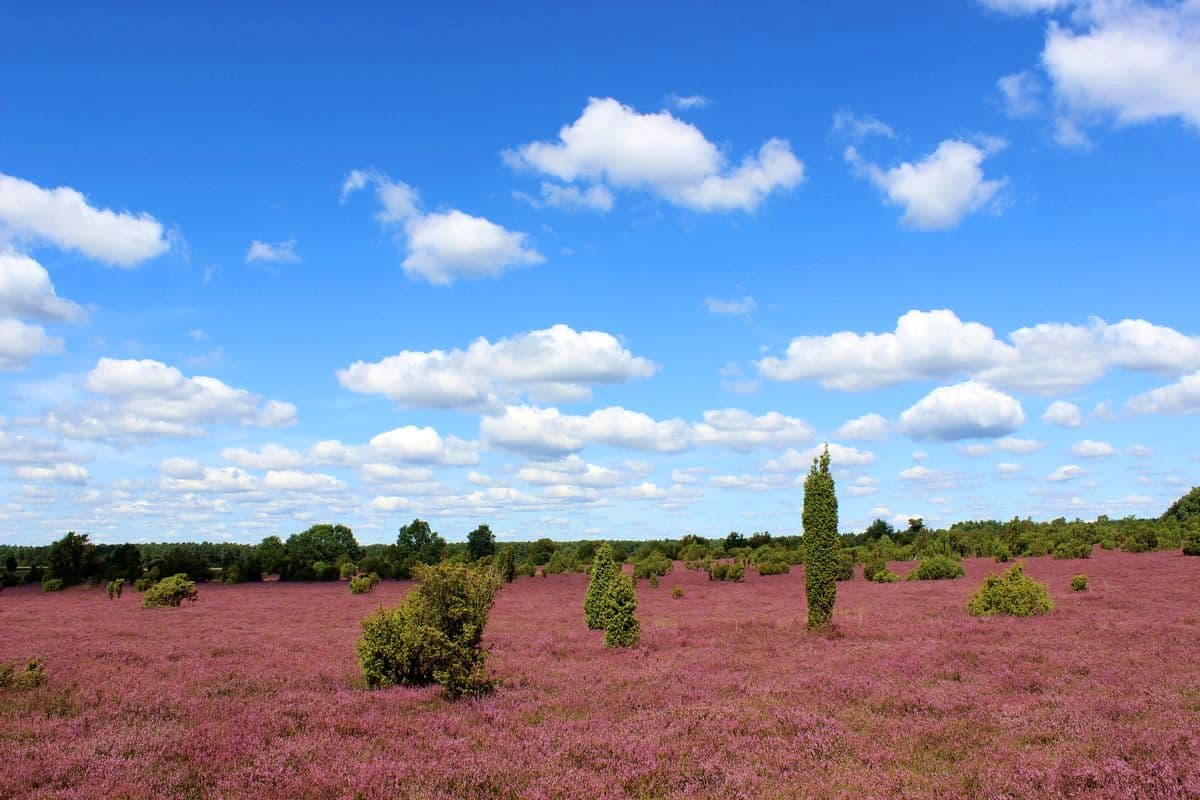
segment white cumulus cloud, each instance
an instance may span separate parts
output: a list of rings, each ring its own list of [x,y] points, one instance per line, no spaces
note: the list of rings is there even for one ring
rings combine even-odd
[[[591,98],[579,119],[561,129],[557,141],[535,141],[504,153],[505,162],[514,168],[531,170],[569,184],[579,183],[645,190],[676,204],[698,211],[754,211],[772,192],[794,188],[804,179],[804,167],[784,139],[771,139],[735,166],[698,128],[673,116],[669,111],[643,114],[611,98]]]
[[[1026,418],[1020,403],[1014,398],[988,386],[974,381],[936,388],[900,415],[900,429],[907,435],[918,440],[947,441],[970,438],[996,438],[1012,432],[1024,424]]]

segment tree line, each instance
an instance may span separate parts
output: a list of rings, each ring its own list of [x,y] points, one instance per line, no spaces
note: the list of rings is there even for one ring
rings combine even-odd
[[[445,562],[468,564],[504,558],[515,576],[589,571],[600,541],[559,542],[548,537],[500,545],[486,523],[469,532],[464,542],[449,542],[425,520],[416,519],[400,527],[394,543],[360,545],[349,526],[321,523],[283,539],[273,535],[256,544],[199,542],[95,544],[87,534],[71,532],[48,546],[0,545],[0,583],[7,586],[53,578],[65,586],[186,574],[193,581],[247,582],[275,576],[284,581],[324,581],[373,573],[384,579],[410,579],[417,567]],[[1200,554],[1200,487],[1186,494],[1159,517],[1036,521],[1029,519],[961,521],[939,530],[915,517],[902,529],[878,518],[862,532],[836,534],[837,505],[829,487],[822,488],[828,465],[816,464],[817,496],[832,497],[809,508],[805,524],[811,536],[732,532],[721,538],[707,538],[692,534],[655,540],[607,540],[614,562],[644,565],[640,578],[663,574],[676,559],[694,564],[731,559],[766,571],[809,562],[815,535],[831,536],[842,564],[918,560],[932,556],[1013,558],[1052,555],[1065,558],[1094,546],[1131,552],[1181,549]],[[844,567],[822,563],[821,570],[844,571]]]

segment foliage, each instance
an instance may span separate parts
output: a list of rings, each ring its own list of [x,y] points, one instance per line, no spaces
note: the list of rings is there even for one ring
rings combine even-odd
[[[907,575],[907,580],[938,580],[959,578],[965,576],[965,572],[961,563],[956,559],[942,555],[936,555],[925,559],[912,571]]]
[[[679,599],[683,598],[685,594],[683,589],[678,586],[672,587],[671,596],[676,599]]]
[[[716,581],[739,582],[744,579],[745,571],[745,566],[743,562],[734,560],[736,561],[715,561],[711,562],[708,568],[708,576],[710,581]]]
[[[122,593],[124,584],[124,580],[112,580],[107,585],[107,595],[110,600],[119,599]]]
[[[613,560],[611,547],[605,542],[595,550],[589,577],[589,583],[584,602],[584,611],[585,621],[589,629],[597,630],[606,628],[607,601],[606,599],[610,585],[621,569]]]
[[[44,659],[36,658],[26,662],[23,669],[17,670],[17,661],[8,661],[0,662],[0,690],[24,690],[38,687],[43,684],[46,678]]]
[[[143,608],[155,608],[178,607],[186,600],[194,602],[198,599],[198,593],[195,583],[184,573],[174,575],[164,578],[149,588],[145,593],[142,604]]]
[[[145,592],[153,586],[156,581],[150,577],[142,577],[135,580],[133,586],[134,590],[140,592]]]
[[[350,528],[343,525],[317,524],[302,532],[291,535],[284,545],[280,570],[281,580],[336,580],[340,574],[337,565],[345,561],[356,563],[360,560],[362,552]]]
[[[888,562],[877,552],[865,561],[863,569],[864,578],[869,581],[889,583],[898,581],[899,577],[888,569]]]
[[[413,574],[420,582],[396,608],[380,610],[362,622],[363,633],[355,648],[367,686],[377,688],[398,685],[415,686],[438,682],[451,698],[487,692],[491,687],[483,675],[487,653],[481,646],[482,635],[500,580],[491,570],[472,568],[466,565],[444,563],[433,566],[417,565]]]
[[[1082,592],[1087,590],[1088,586],[1088,578],[1086,574],[1080,574],[1072,577],[1070,583],[1071,592]]]
[[[1193,487],[1190,491],[1173,503],[1162,516],[1163,520],[1173,519],[1182,524],[1186,524],[1193,521],[1200,520],[1200,487]]]
[[[1054,548],[1053,557],[1060,560],[1084,558],[1090,558],[1093,548],[1093,543],[1089,541],[1077,540],[1066,540],[1061,542]]]
[[[995,549],[994,558],[997,563],[1006,563],[1010,561],[1012,557],[1012,551],[1006,543],[1000,543]]]
[[[786,574],[790,571],[791,565],[787,560],[764,560],[756,563],[755,568],[760,576],[765,576],[781,574]]]
[[[77,585],[99,572],[99,562],[95,547],[89,540],[88,534],[77,534],[72,531],[51,545],[47,560],[48,571],[50,576],[61,581],[64,586]]]
[[[399,529],[395,555],[395,578],[406,579],[414,576],[418,564],[432,565],[441,561],[447,546],[445,540],[437,533],[433,531],[427,522],[418,518]]]
[[[804,485],[804,505],[802,513],[806,566],[805,577],[808,608],[808,628],[813,629],[825,629],[831,622],[836,596],[836,584],[839,568],[838,508],[833,477],[830,471],[830,453],[827,445],[819,457],[815,457]]]
[[[349,561],[344,561],[339,566],[339,580],[349,580],[356,576],[359,572],[357,565]]]
[[[65,587],[64,580],[57,578],[47,578],[42,581],[42,588],[44,592],[55,592],[62,591]]]
[[[375,573],[369,573],[362,575],[358,575],[351,578],[349,582],[349,592],[356,595],[361,594],[369,594],[381,581],[380,577]]]
[[[536,566],[541,566],[547,564],[558,546],[552,539],[543,537],[534,542],[530,548],[527,558],[530,562]]]
[[[969,602],[968,609],[973,616],[999,614],[1025,617],[1047,613],[1054,607],[1049,597],[1047,586],[1025,575],[1023,565],[1018,562],[1002,575],[991,574]]]
[[[641,560],[634,563],[634,578],[662,577],[673,570],[673,562],[662,551],[655,549],[647,556]]]
[[[496,548],[495,536],[488,525],[482,524],[468,534],[467,539],[467,549],[471,560],[478,560],[487,556],[494,555]]]
[[[507,583],[511,583],[514,579],[516,574],[515,553],[515,549],[513,545],[505,545],[499,552],[496,562],[496,570],[501,579]]]
[[[605,645],[609,647],[628,647],[636,645],[640,639],[640,624],[636,618],[637,601],[633,578],[618,571],[610,580],[604,597]]]
[[[1195,556],[1200,556],[1200,525],[1193,522],[1191,527],[1182,535],[1182,551],[1184,555]]]
[[[854,576],[854,554],[851,550],[839,549],[836,554],[836,580],[841,581],[852,580]]]

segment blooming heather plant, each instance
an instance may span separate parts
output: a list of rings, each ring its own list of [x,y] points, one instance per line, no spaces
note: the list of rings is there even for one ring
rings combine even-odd
[[[155,608],[178,607],[184,600],[195,602],[199,596],[196,585],[186,574],[180,573],[163,579],[149,588],[143,596],[142,608]]]
[[[838,509],[834,481],[830,471],[830,453],[827,445],[822,454],[814,459],[804,485],[804,505],[802,513],[806,567],[805,574],[808,609],[807,628],[817,630],[828,627],[831,621],[837,592],[837,579],[840,569],[840,543],[838,535]]]
[[[970,601],[968,609],[972,615],[995,615],[1000,614],[1024,617],[1047,613],[1054,607],[1049,597],[1047,585],[1036,581],[1024,574],[1023,564],[1017,563],[1002,575],[989,574],[983,585]]]
[[[491,569],[475,569],[463,564],[443,562],[435,565],[415,564],[414,573],[420,583],[397,608],[380,610],[362,622],[362,634],[356,647],[361,670],[368,686],[378,688],[397,685],[419,686],[437,682],[452,699],[467,694],[483,694],[491,688],[483,672],[487,654],[481,643],[484,629],[500,580]]]
[[[632,647],[640,642],[640,624],[636,617],[637,601],[634,578],[617,572],[610,581],[605,596],[605,645],[609,647]]]
[[[45,655],[49,679],[39,688],[0,696],[0,796],[23,800],[228,798],[397,800],[661,798],[667,800],[902,797],[908,800],[1195,800],[1200,780],[1196,743],[1200,737],[1200,616],[1193,587],[1200,574],[1200,559],[1165,551],[1140,554],[1097,550],[1087,565],[1091,585],[1107,587],[1034,620],[996,619],[983,624],[965,611],[966,600],[995,566],[991,556],[963,559],[967,579],[883,587],[860,580],[838,584],[838,638],[795,636],[805,617],[803,570],[729,587],[680,568],[670,575],[687,600],[672,599],[670,591],[639,591],[640,647],[604,648],[579,619],[587,578],[573,573],[542,581],[520,580],[498,592],[483,637],[487,674],[504,689],[464,702],[448,703],[437,685],[370,692],[346,689],[360,677],[353,643],[361,635],[364,603],[337,583],[262,583],[204,586],[205,602],[182,613],[143,613],[136,603],[100,603],[86,591],[42,594],[35,581],[0,595],[0,662]],[[1078,562],[1025,558],[1025,572],[1064,595]],[[385,579],[367,601],[393,608],[416,584]]]
[[[595,551],[589,576],[589,582],[584,602],[584,611],[585,621],[589,629],[598,630],[606,628],[607,608],[606,595],[614,576],[619,573],[619,567],[614,561],[611,546],[604,542]]]

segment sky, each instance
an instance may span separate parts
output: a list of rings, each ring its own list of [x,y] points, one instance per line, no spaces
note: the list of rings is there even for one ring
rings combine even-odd
[[[79,530],[99,541],[257,541],[330,521],[350,525],[361,542],[394,541],[397,527],[419,516],[453,542],[484,522],[502,539],[656,538],[748,532],[799,533],[803,479],[817,450],[829,443],[844,532],[918,516],[939,527],[959,520],[1154,515],[1200,480],[1200,332],[1194,310],[1200,236],[1200,1],[1026,0],[895,3],[396,5],[236,4],[98,6],[0,2],[0,542],[37,545]]]

